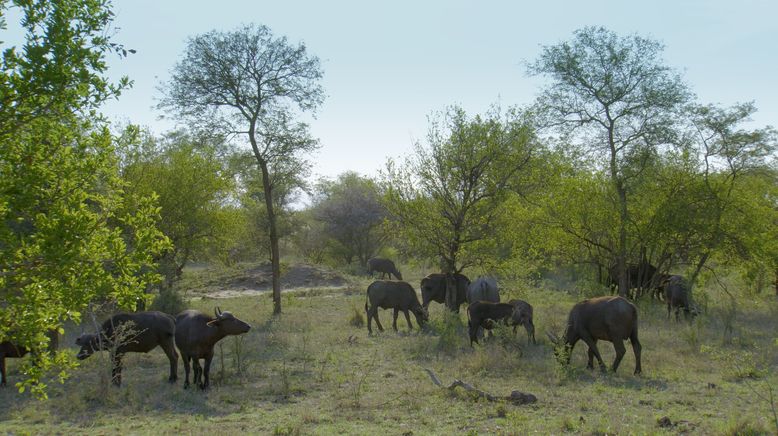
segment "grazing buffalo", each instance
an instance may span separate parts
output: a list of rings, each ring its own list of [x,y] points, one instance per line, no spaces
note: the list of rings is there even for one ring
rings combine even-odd
[[[478,333],[481,327],[490,331],[497,322],[501,321],[507,324],[511,322],[514,310],[514,305],[507,303],[497,303],[486,301],[477,301],[470,304],[467,309],[468,317],[468,330],[471,347],[473,342],[478,343]]]
[[[659,285],[659,278],[656,267],[647,262],[642,264],[627,264],[627,287],[628,291],[636,290],[631,295],[635,298],[642,296],[644,291],[656,290]],[[618,291],[618,269],[616,264],[608,270],[608,286],[614,289],[614,293]]]
[[[374,271],[380,272],[382,280],[387,274],[390,279],[393,274],[398,281],[403,279],[401,274],[394,264],[394,262],[388,259],[380,258],[370,258],[367,263],[368,274],[372,275]]]
[[[583,340],[588,346],[588,368],[593,369],[593,357],[597,358],[602,370],[606,369],[596,344],[598,340],[609,341],[613,343],[616,355],[613,365],[614,373],[625,353],[624,340],[629,338],[632,346],[636,361],[635,374],[641,373],[641,347],[638,337],[638,329],[637,308],[627,300],[618,296],[608,296],[584,300],[576,304],[570,311],[563,340],[549,333],[549,337],[556,346],[556,351],[558,358],[560,350],[564,350],[565,362],[569,364],[571,354],[575,345],[579,340]]]
[[[410,330],[412,326],[408,311],[413,311],[420,329],[428,319],[428,315],[426,310],[419,302],[417,294],[411,285],[405,282],[389,281],[374,281],[367,289],[365,308],[367,315],[367,323],[369,334],[372,334],[372,320],[374,317],[379,331],[383,331],[383,328],[378,317],[378,308],[393,309],[393,329],[397,332],[397,317],[401,310],[404,314]]]
[[[438,303],[444,304],[446,297],[446,274],[438,273],[433,273],[422,279],[421,282],[422,306],[428,308],[430,302],[434,301]],[[467,291],[470,281],[466,276],[457,273],[452,275],[455,283],[457,293],[456,296],[456,311],[458,314],[461,305],[467,302]]]
[[[467,294],[466,297],[469,304],[479,301],[500,302],[500,297],[496,280],[491,277],[479,277],[468,286]]]
[[[226,336],[242,334],[248,332],[251,326],[237,318],[229,312],[215,308],[215,317],[211,317],[197,310],[185,310],[176,316],[176,323],[175,342],[181,354],[184,363],[185,377],[184,388],[189,388],[190,359],[194,372],[193,383],[197,385],[204,390],[209,386],[209,375],[211,363],[214,355],[214,344]],[[204,359],[204,367],[200,368],[199,359]]]
[[[26,348],[18,346],[9,341],[5,341],[0,343],[0,387],[5,387],[7,384],[7,380],[5,358],[21,358],[29,352]]]
[[[175,322],[172,316],[158,311],[149,311],[133,313],[122,313],[114,315],[102,324],[100,332],[96,334],[83,334],[76,339],[76,344],[82,347],[76,357],[80,360],[86,359],[96,351],[108,350],[111,354],[113,364],[112,371],[112,381],[117,386],[121,386],[122,356],[128,352],[136,352],[147,353],[158,346],[162,348],[169,360],[170,368],[168,381],[173,384],[177,379],[177,366],[178,356],[174,346]]]
[[[673,275],[668,278],[663,285],[669,320],[671,312],[674,308],[676,321],[680,321],[680,311],[683,310],[685,317],[688,319],[697,315],[697,311],[693,307],[690,301],[689,288],[683,277],[678,275]]]
[[[20,358],[25,356],[30,351],[26,348],[18,345],[10,341],[0,342],[0,387],[4,387],[7,386],[7,376],[6,371],[5,358]],[[52,353],[56,351],[58,347],[58,331],[53,329],[47,331],[46,335],[49,341],[48,350]]]
[[[522,325],[526,330],[528,338],[528,342],[536,343],[535,336],[535,330],[533,320],[533,308],[530,304],[522,300],[514,299],[507,302],[514,306],[511,322],[513,325],[513,332],[516,333],[517,326]]]

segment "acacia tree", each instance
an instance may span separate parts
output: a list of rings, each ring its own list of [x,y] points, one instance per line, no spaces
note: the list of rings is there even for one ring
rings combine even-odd
[[[125,78],[115,85],[106,80],[104,57],[115,50],[124,51],[104,36],[110,25],[112,15],[108,1],[13,1],[21,13],[25,40],[22,47],[3,47],[0,65],[0,240],[0,343],[9,340],[36,353],[35,364],[26,363],[24,369],[27,379],[18,384],[22,390],[28,385],[35,394],[45,395],[45,384],[39,382],[42,372],[51,367],[52,359],[45,351],[48,345],[47,330],[60,330],[65,321],[81,321],[81,312],[95,299],[112,300],[124,309],[132,309],[143,297],[145,287],[157,279],[153,259],[167,247],[166,239],[157,229],[158,210],[150,197],[131,197],[124,193],[110,133],[97,112],[101,103],[117,95],[128,82]],[[0,23],[10,2],[0,1]],[[66,363],[68,353],[58,353],[55,361]]]
[[[174,66],[171,79],[163,86],[164,96],[159,106],[198,125],[241,136],[249,142],[262,176],[272,267],[274,314],[281,313],[280,278],[280,258],[273,197],[275,187],[270,168],[274,162],[283,161],[301,152],[309,152],[317,148],[317,142],[310,137],[306,124],[293,122],[294,111],[314,111],[323,103],[324,94],[319,82],[323,74],[317,57],[308,54],[304,44],[291,45],[285,37],[275,37],[266,26],[248,25],[231,32],[212,31],[192,38],[188,41],[183,59]]]
[[[655,157],[659,146],[675,142],[677,115],[690,95],[680,77],[662,62],[660,56],[663,46],[658,42],[635,35],[622,37],[601,27],[586,27],[575,32],[572,41],[543,47],[540,57],[528,66],[530,74],[549,75],[553,82],[543,91],[537,103],[538,112],[545,115],[544,126],[562,133],[572,143],[600,157],[599,166],[606,169],[616,195],[615,201],[618,211],[618,243],[616,251],[616,264],[619,275],[619,293],[626,296],[628,279],[626,274],[628,229],[630,220],[629,204],[634,182],[642,173],[647,162]]]
[[[501,206],[529,164],[533,149],[533,132],[528,123],[515,111],[503,115],[496,109],[484,116],[468,117],[461,108],[451,107],[442,119],[433,119],[428,136],[428,148],[416,143],[414,155],[406,159],[401,168],[390,161],[386,173],[386,206],[399,231],[418,255],[440,258],[443,273],[457,273],[484,257],[484,248],[494,244],[496,237],[495,227],[502,211]],[[447,287],[447,307],[455,311],[454,285]]]

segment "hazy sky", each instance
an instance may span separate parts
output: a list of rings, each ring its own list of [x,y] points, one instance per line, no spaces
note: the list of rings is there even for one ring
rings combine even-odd
[[[757,106],[756,125],[778,124],[778,1],[720,0],[583,1],[386,1],[243,1],[115,0],[115,40],[138,52],[125,59],[110,58],[111,76],[128,75],[136,84],[117,101],[107,104],[104,111],[109,117],[149,126],[158,134],[173,127],[172,122],[158,119],[160,113],[153,108],[160,94],[157,88],[183,53],[187,37],[213,30],[229,31],[244,23],[266,24],[277,36],[284,35],[293,43],[304,41],[310,53],[322,59],[326,101],[311,124],[313,134],[321,140],[321,149],[313,158],[315,174],[333,176],[349,169],[375,175],[388,158],[407,154],[415,140],[425,141],[428,114],[456,103],[472,113],[484,112],[493,102],[505,106],[530,104],[538,92],[543,79],[527,77],[523,61],[535,60],[541,46],[570,39],[574,30],[589,25],[602,25],[621,34],[638,33],[664,42],[666,63],[680,71],[701,102],[726,104],[754,100]]]

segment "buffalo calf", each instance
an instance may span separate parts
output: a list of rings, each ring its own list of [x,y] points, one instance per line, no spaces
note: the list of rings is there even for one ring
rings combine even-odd
[[[470,304],[467,309],[468,317],[468,330],[471,347],[473,342],[478,343],[478,333],[480,328],[490,330],[494,327],[495,323],[501,321],[507,324],[511,321],[514,310],[514,305],[507,303],[497,303],[485,301],[477,301]]]
[[[507,302],[514,306],[511,321],[513,325],[513,332],[516,333],[517,326],[523,325],[527,333],[528,342],[536,343],[535,336],[535,329],[533,321],[533,308],[530,304],[522,300],[514,299]]]
[[[583,340],[588,346],[588,368],[593,369],[593,357],[596,357],[602,369],[606,369],[596,344],[598,340],[609,341],[613,343],[616,354],[612,370],[616,371],[626,351],[623,342],[629,337],[636,360],[634,375],[641,373],[641,345],[638,339],[638,329],[637,308],[622,296],[614,297],[600,297],[585,300],[574,305],[569,315],[563,340],[549,333],[549,337],[556,346],[556,351],[558,358],[560,349],[564,349],[565,363],[569,364],[571,354],[575,345],[579,340]]]
[[[428,319],[427,311],[422,306],[415,291],[411,285],[405,282],[393,281],[374,281],[367,289],[365,308],[367,316],[367,323],[369,334],[372,334],[372,321],[374,318],[379,331],[383,331],[383,328],[378,317],[378,308],[393,309],[393,329],[397,332],[397,318],[400,311],[404,313],[409,329],[413,329],[409,315],[409,311],[413,312],[415,316],[420,329]]]
[[[194,370],[193,382],[202,389],[206,389],[209,385],[209,375],[211,363],[214,355],[214,344],[228,335],[238,335],[248,332],[251,326],[235,317],[232,313],[215,308],[215,317],[211,317],[197,310],[185,310],[176,317],[176,323],[175,342],[181,354],[184,363],[185,377],[184,388],[189,388],[190,360]],[[199,359],[204,359],[204,367],[200,368]]]
[[[670,319],[671,311],[675,310],[676,321],[680,321],[680,311],[683,310],[685,317],[689,319],[697,314],[690,301],[689,288],[682,276],[677,275],[673,275],[666,280],[664,286],[664,292],[667,305],[668,319]]]

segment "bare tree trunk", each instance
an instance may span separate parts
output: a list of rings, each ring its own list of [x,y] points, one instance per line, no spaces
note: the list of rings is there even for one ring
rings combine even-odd
[[[281,313],[280,265],[280,258],[278,238],[276,226],[276,217],[273,205],[272,186],[268,169],[267,162],[262,159],[257,159],[262,173],[263,189],[268,217],[269,235],[270,239],[273,298],[274,309],[272,314],[276,315]]]

